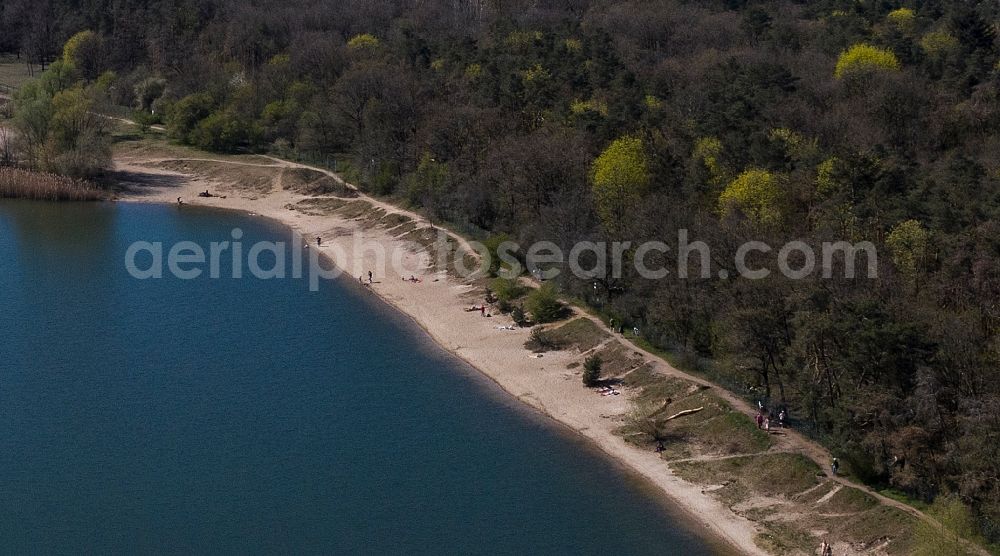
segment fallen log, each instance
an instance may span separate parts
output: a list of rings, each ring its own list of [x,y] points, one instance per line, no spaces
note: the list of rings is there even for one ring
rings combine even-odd
[[[674,419],[680,417],[698,412],[704,409],[704,407],[697,407],[699,408],[684,410],[679,412],[665,419],[665,421],[673,420]]]

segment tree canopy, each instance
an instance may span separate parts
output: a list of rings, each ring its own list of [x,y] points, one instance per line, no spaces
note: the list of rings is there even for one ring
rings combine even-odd
[[[779,177],[769,171],[758,169],[748,169],[735,178],[720,195],[719,200],[720,208],[725,215],[736,209],[742,212],[754,222],[763,225],[777,225],[781,219],[782,190]]]
[[[851,74],[868,71],[898,71],[901,65],[894,53],[890,50],[867,44],[856,44],[841,53],[837,61],[834,75],[839,79]]]
[[[673,241],[679,229],[711,246],[711,275],[731,270],[739,246],[756,239],[777,247],[795,238],[817,248],[832,241],[871,242],[877,279],[773,276],[759,280],[644,279],[628,264],[620,278],[595,289],[594,280],[562,275],[558,289],[642,332],[642,341],[679,354],[740,395],[787,407],[797,427],[826,443],[866,481],[923,500],[958,500],[983,535],[1000,543],[1000,462],[996,441],[1000,428],[1000,176],[996,154],[1000,139],[1000,6],[996,2],[946,0],[922,2],[675,0],[513,0],[498,2],[327,0],[126,0],[106,2],[6,0],[0,8],[0,50],[45,73],[17,93],[15,117],[21,163],[68,173],[90,174],[106,163],[107,123],[93,115],[106,102],[148,123],[163,122],[172,141],[227,152],[260,152],[328,164],[369,193],[404,203],[475,238],[506,237],[522,245],[549,240],[567,253],[580,241]]]
[[[648,191],[651,179],[649,165],[643,142],[639,137],[626,136],[615,140],[593,161],[592,170],[593,192],[596,209],[607,231],[617,234],[624,231],[625,223],[643,196]]]

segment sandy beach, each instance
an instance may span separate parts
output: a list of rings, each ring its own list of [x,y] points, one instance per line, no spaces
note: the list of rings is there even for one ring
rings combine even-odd
[[[613,433],[628,408],[629,391],[620,396],[601,396],[581,384],[579,372],[566,369],[580,354],[564,351],[546,353],[539,359],[523,346],[529,338],[530,328],[499,329],[514,324],[505,314],[483,319],[480,313],[464,310],[476,303],[482,304],[482,297],[472,285],[458,282],[443,271],[428,269],[419,252],[403,263],[421,282],[413,283],[387,265],[387,275],[375,275],[371,290],[420,325],[439,345],[476,367],[510,394],[591,440],[598,448],[634,470],[664,492],[670,500],[708,530],[708,536],[723,540],[734,549],[747,554],[767,554],[754,545],[755,528],[753,523],[730,512],[728,508],[702,493],[702,488],[676,477],[655,453],[632,446]],[[123,202],[175,203],[180,196],[185,204],[234,210],[282,222],[316,247],[314,237],[324,238],[320,250],[327,255],[340,246],[348,258],[338,257],[337,263],[348,276],[365,276],[375,265],[370,253],[368,260],[353,256],[350,243],[357,233],[367,241],[382,243],[388,252],[406,243],[390,233],[367,225],[362,221],[326,215],[312,215],[286,208],[310,197],[283,189],[253,198],[225,191],[226,198],[196,196],[206,190],[220,192],[220,184],[192,175],[151,168],[148,160],[117,159],[116,171],[164,177],[164,185],[145,185],[121,196]],[[420,216],[365,198],[380,207],[423,221]]]
[[[496,313],[489,319],[468,308],[483,303],[483,285],[461,280],[430,263],[430,258],[402,232],[431,225],[422,217],[351,190],[351,200],[361,200],[407,224],[387,227],[372,225],[372,220],[313,209],[324,197],[304,194],[281,185],[282,177],[291,169],[320,172],[346,186],[338,177],[326,171],[268,157],[197,157],[191,154],[163,153],[141,149],[116,154],[116,172],[127,188],[119,195],[119,201],[175,204],[179,196],[185,205],[227,209],[284,223],[326,257],[339,252],[335,263],[349,276],[367,283],[367,270],[378,268],[372,253],[354,253],[351,244],[358,238],[381,245],[388,253],[400,248],[405,254],[401,271],[387,264],[385,271],[376,270],[371,286],[363,286],[411,318],[443,348],[465,360],[513,396],[588,439],[595,446],[647,480],[704,531],[699,532],[725,550],[747,554],[770,554],[759,542],[765,529],[712,492],[727,485],[685,481],[655,451],[627,442],[618,433],[637,391],[624,384],[618,387],[622,395],[602,396],[581,384],[580,350],[572,349],[535,354],[525,347],[531,329],[513,327],[509,316]],[[724,400],[732,410],[752,416],[754,409],[734,395],[675,368],[662,359],[641,351],[619,335],[611,337],[627,348],[631,360],[657,374],[681,379]],[[776,436],[766,454],[800,454],[824,467],[830,456],[824,449],[794,432]],[[275,177],[251,187],[237,185],[211,169],[222,167],[238,168],[245,177],[259,171]],[[756,507],[778,508],[792,518],[803,507],[786,505],[780,498],[757,496],[750,505],[741,504],[748,511]],[[839,477],[823,477],[813,491],[822,486],[829,492],[811,504],[824,504],[850,483]],[[856,543],[836,542],[837,554],[885,553],[890,541],[859,548]],[[866,490],[881,503],[912,515],[912,509]],[[698,456],[677,462],[722,462],[736,456]],[[572,318],[590,319],[607,334],[611,332],[599,321],[578,311]],[[198,193],[208,190],[220,196],[198,197]],[[825,535],[825,531],[813,529],[815,535]],[[315,238],[323,238],[318,248]],[[420,281],[406,280],[412,275]]]

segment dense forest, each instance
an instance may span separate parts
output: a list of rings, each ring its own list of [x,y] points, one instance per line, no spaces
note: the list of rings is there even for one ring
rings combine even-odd
[[[173,140],[220,152],[258,151],[330,164],[369,192],[405,203],[474,237],[508,237],[524,245],[550,239],[567,250],[574,241],[674,239],[679,228],[712,246],[712,270],[730,268],[736,248],[745,241],[872,241],[878,248],[878,278],[676,279],[647,280],[631,274],[594,281],[563,275],[557,280],[564,293],[583,301],[743,395],[788,408],[793,423],[821,439],[862,479],[926,501],[956,495],[972,510],[985,537],[1000,543],[1000,25],[1000,4],[967,0],[858,1],[648,0],[3,0],[0,50],[49,67],[43,83],[19,91],[20,129],[38,133],[26,159],[46,169],[86,175],[99,171],[107,157],[99,122],[86,116],[95,101],[128,107],[143,124],[164,123]],[[73,123],[72,134],[58,125],[60,118]]]

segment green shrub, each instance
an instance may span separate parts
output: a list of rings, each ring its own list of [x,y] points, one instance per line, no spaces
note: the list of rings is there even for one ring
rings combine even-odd
[[[502,262],[498,254],[500,246],[505,242],[511,241],[510,235],[501,233],[491,235],[484,240],[483,244],[490,256],[490,267],[489,271],[491,276],[497,276],[502,266]]]
[[[440,199],[446,194],[450,186],[450,175],[448,165],[439,161],[428,152],[424,152],[416,169],[405,178],[405,193],[408,201],[415,206],[435,207],[440,203]]]
[[[137,110],[132,113],[131,117],[141,128],[145,129],[152,125],[156,125],[162,123],[161,119],[158,115],[142,110]]]
[[[156,77],[150,77],[141,81],[134,86],[135,102],[137,109],[144,111],[150,111],[155,101],[162,97],[166,87],[166,80]]]
[[[192,135],[201,120],[210,116],[214,103],[210,95],[203,93],[198,93],[184,97],[172,105],[166,120],[167,127],[169,136],[184,143],[192,142]]]
[[[563,304],[559,300],[556,294],[555,288],[549,283],[531,292],[528,296],[525,302],[525,308],[531,315],[533,320],[538,323],[545,323],[555,321],[562,317],[565,309]]]
[[[532,328],[529,339],[525,346],[535,352],[543,352],[561,349],[561,344],[558,339],[548,332],[539,326]]]
[[[494,293],[498,301],[508,303],[522,297],[526,292],[528,288],[523,285],[517,280],[505,278],[496,278],[490,283],[490,288]]]
[[[596,354],[590,356],[585,359],[584,364],[583,381],[584,385],[590,387],[596,385],[600,379],[603,362],[602,358]]]
[[[212,114],[200,121],[195,129],[189,135],[190,142],[196,146],[203,149],[221,152],[234,152],[241,147],[254,144],[256,135],[253,124],[240,116],[233,110],[222,110]]]

